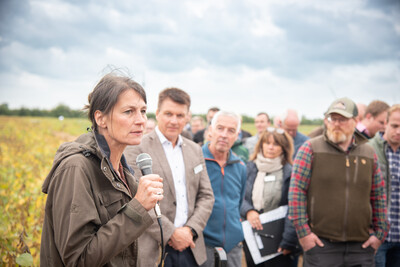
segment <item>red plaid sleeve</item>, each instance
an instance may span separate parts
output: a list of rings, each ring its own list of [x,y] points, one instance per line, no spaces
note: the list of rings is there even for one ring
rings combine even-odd
[[[382,176],[379,166],[377,162],[377,157],[374,153],[374,172],[372,184],[371,193],[370,199],[372,208],[374,233],[380,241],[384,241],[389,229],[389,225],[387,217],[386,199],[385,190],[385,182]]]
[[[303,237],[311,233],[310,228],[308,224],[307,207],[307,191],[309,186],[311,174],[311,168],[313,156],[313,152],[309,141],[306,141],[299,149],[296,155],[294,162],[289,191],[289,219],[292,220],[299,238]]]

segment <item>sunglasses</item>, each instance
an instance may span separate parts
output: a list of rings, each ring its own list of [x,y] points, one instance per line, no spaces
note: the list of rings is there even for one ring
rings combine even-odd
[[[276,131],[278,134],[284,134],[285,130],[284,132],[284,129],[280,128],[268,127],[267,130],[268,132],[272,133]]]

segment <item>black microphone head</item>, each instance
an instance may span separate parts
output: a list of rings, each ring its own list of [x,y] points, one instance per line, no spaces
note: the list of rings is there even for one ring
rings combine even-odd
[[[136,164],[139,168],[141,171],[143,175],[151,174],[152,164],[152,159],[149,154],[145,153],[142,153],[138,155],[136,159]]]

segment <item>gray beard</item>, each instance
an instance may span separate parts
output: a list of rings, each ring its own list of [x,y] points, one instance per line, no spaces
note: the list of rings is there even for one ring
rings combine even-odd
[[[344,143],[351,138],[351,135],[346,135],[346,134],[342,132],[339,134],[334,134],[333,131],[327,130],[327,136],[329,140],[336,144],[340,144]]]

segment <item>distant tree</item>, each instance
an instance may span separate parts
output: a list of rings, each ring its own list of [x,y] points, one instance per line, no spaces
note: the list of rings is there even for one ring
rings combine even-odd
[[[17,115],[20,116],[30,116],[31,113],[29,109],[24,107],[22,107],[18,110],[17,111]]]
[[[54,117],[64,116],[65,117],[70,117],[71,109],[67,106],[63,104],[59,104],[58,106],[51,110],[51,115]]]
[[[70,113],[72,118],[78,118],[76,117],[82,118],[86,118],[87,116],[87,112],[82,110],[71,110],[71,112]]]
[[[4,103],[0,105],[0,115],[10,115],[10,111],[7,103]]]
[[[254,123],[254,118],[252,117],[250,117],[246,115],[242,115],[242,122],[245,123]]]
[[[44,111],[41,110],[36,108],[37,109],[34,109],[30,110],[30,116],[39,117],[43,117],[44,115]]]
[[[309,119],[303,115],[301,120],[301,124],[304,125],[322,125],[323,123],[323,119]]]
[[[156,119],[156,117],[155,113],[152,113],[150,112],[146,114],[148,119],[150,118],[155,119]]]

